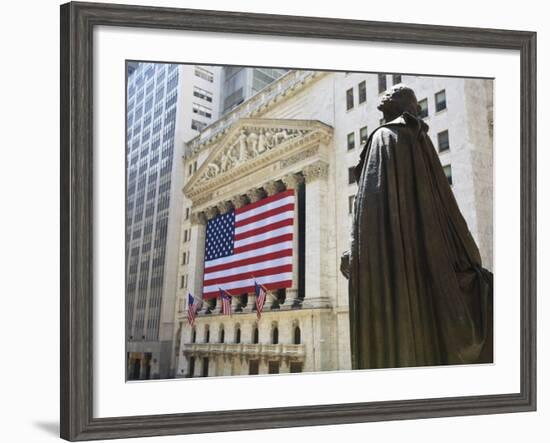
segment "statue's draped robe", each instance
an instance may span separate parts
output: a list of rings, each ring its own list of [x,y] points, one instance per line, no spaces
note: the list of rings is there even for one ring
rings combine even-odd
[[[406,113],[374,131],[364,148],[355,171],[358,183],[353,222],[349,288],[352,365],[355,369],[492,362],[492,274],[482,267],[479,251],[460,211],[433,145],[426,133],[426,123]]]

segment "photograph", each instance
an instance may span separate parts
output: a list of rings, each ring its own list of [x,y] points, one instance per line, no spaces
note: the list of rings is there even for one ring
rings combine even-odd
[[[493,364],[493,191],[493,120],[494,78],[441,76],[419,73],[365,72],[257,66],[210,65],[168,61],[126,60],[126,153],[126,230],[125,271],[126,381],[285,374],[439,366]]]

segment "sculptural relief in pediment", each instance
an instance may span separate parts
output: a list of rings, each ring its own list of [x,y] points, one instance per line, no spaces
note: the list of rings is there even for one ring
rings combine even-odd
[[[290,140],[304,135],[312,131],[311,129],[293,128],[251,127],[243,127],[229,145],[224,147],[218,154],[206,164],[206,168],[204,172],[200,177],[197,183],[205,182],[219,175],[260,156],[265,153]]]

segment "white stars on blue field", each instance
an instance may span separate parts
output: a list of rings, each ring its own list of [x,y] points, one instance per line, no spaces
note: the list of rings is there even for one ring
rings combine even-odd
[[[206,255],[205,260],[208,261],[216,259],[221,257],[225,257],[233,254],[235,225],[235,211],[231,211],[225,214],[220,215],[208,221],[206,232]]]

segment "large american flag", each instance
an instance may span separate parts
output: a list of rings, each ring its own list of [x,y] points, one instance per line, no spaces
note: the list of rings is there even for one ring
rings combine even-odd
[[[234,295],[255,292],[255,281],[264,286],[267,291],[292,287],[292,249],[295,197],[294,190],[290,189],[218,216],[207,222],[206,236],[203,299],[218,297],[221,289],[225,290]]]

